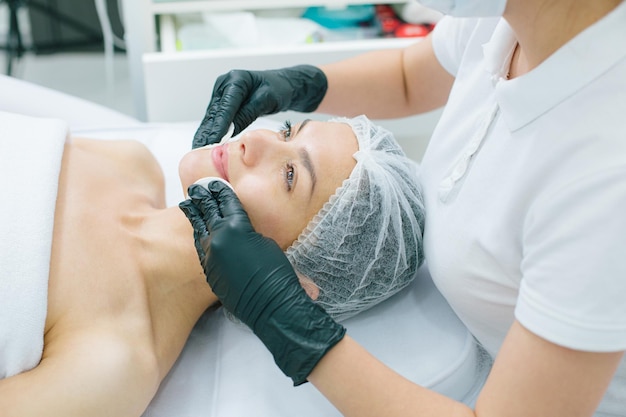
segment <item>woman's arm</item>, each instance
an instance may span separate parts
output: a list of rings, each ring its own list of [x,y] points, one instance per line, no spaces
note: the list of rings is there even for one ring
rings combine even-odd
[[[94,329],[53,343],[52,348],[47,348],[40,364],[32,370],[0,381],[0,414],[4,417],[97,417],[102,416],[131,417],[139,417],[155,393],[158,386],[158,374],[156,365],[150,352],[142,351],[106,329]]]
[[[555,345],[535,335],[515,321],[508,334],[477,402],[475,412],[464,405],[414,384],[400,376],[378,361],[347,336],[333,348],[318,364],[308,378],[345,416],[399,416],[414,415],[422,417],[435,416],[525,417],[530,416],[573,417],[589,417],[593,415],[621,359],[623,352],[607,353],[595,353],[576,351]]]
[[[184,202],[186,214],[196,229],[197,242],[205,255],[202,262],[208,282],[226,307],[239,313],[239,318],[250,327],[270,351],[281,370],[298,384],[308,379],[345,417],[394,416],[447,417],[451,416],[510,417],[542,416],[551,417],[591,417],[600,402],[623,356],[623,352],[599,353],[577,351],[558,346],[537,336],[516,322],[512,325],[496,359],[493,369],[478,399],[475,410],[410,382],[383,365],[344,333],[342,327],[331,319],[304,294],[296,275],[278,246],[254,231],[232,190],[224,184],[215,183],[210,191],[198,186],[190,188],[190,200]],[[241,254],[248,255],[244,263]]]
[[[321,67],[328,80],[328,89],[317,111],[325,113],[353,116],[366,113],[370,118],[378,119],[402,117],[425,112],[441,107],[446,103],[454,78],[442,67],[434,53],[431,35],[404,49],[375,51]]]
[[[424,39],[405,49],[375,51],[324,66],[298,65],[292,67],[261,71],[233,70],[217,78],[207,110],[193,141],[193,148],[217,142],[226,134],[231,123],[235,123],[235,135],[260,116],[290,110],[305,112],[315,111],[344,116],[353,116],[365,114],[372,118],[397,118],[425,112],[441,107],[446,101],[454,79],[440,64],[434,53],[431,36]]]

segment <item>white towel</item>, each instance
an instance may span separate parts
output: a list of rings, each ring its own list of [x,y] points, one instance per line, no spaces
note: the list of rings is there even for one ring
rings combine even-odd
[[[0,341],[0,378],[8,377],[33,368],[39,363],[43,349],[43,337],[47,308],[47,293],[54,215],[61,161],[68,130],[67,124],[61,120],[34,118],[0,111]]]

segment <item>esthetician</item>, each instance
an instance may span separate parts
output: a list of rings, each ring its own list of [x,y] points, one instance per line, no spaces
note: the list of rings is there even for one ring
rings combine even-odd
[[[626,206],[626,3],[619,0],[422,0],[424,4],[448,14],[427,38],[401,50],[378,51],[322,67],[301,66],[269,71],[232,71],[219,78],[193,146],[219,140],[233,120],[238,132],[258,116],[288,109],[350,115],[363,113],[374,119],[402,117],[446,106],[422,161],[421,175],[426,211],[424,239],[427,266],[438,288],[474,336],[494,358],[493,368],[474,405],[462,404],[407,381],[373,357],[346,334],[345,329],[312,303],[298,284],[298,278],[277,244],[255,232],[234,194],[220,183],[212,183],[204,197],[193,200],[203,215],[192,219],[208,283],[225,306],[253,329],[273,355],[280,369],[298,385],[310,380],[345,416],[407,416],[555,417],[626,416],[626,217],[623,213]]]

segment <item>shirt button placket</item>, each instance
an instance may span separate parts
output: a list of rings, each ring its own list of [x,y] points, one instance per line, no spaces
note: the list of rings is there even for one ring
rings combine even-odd
[[[454,190],[457,189],[461,181],[468,171],[472,159],[478,151],[498,113],[499,107],[495,104],[480,129],[477,130],[476,133],[452,168],[449,174],[440,182],[438,194],[441,202],[445,203],[450,201]]]

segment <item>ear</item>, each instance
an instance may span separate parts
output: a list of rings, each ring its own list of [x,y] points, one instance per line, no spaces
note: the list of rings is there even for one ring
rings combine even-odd
[[[319,295],[319,289],[317,285],[309,278],[298,273],[297,273],[300,283],[303,288],[307,294],[312,300],[316,300]]]

